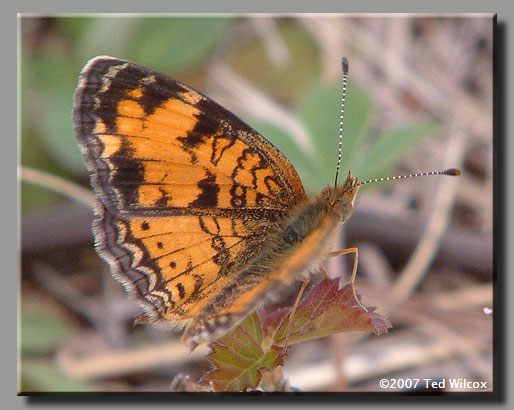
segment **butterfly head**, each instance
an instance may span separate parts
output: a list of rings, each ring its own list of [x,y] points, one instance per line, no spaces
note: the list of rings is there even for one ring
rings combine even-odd
[[[360,184],[357,178],[352,177],[350,170],[344,184],[336,186],[329,186],[323,191],[328,205],[331,208],[340,210],[342,223],[343,222],[347,221],[351,216],[353,212],[355,199],[360,186]]]

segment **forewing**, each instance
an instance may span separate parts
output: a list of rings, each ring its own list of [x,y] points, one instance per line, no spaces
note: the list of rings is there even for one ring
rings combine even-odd
[[[267,230],[253,228],[277,221],[293,206],[307,197],[296,172],[287,159],[268,141],[232,114],[211,100],[176,80],[133,63],[108,57],[96,57],[83,68],[74,100],[74,128],[99,201],[95,211],[94,231],[98,252],[110,265],[113,274],[140,303],[151,320],[163,319],[177,321],[190,318],[203,306],[211,295],[217,293],[245,262]]]
[[[257,219],[272,218],[307,197],[296,172],[287,159],[267,140],[235,116],[216,103],[185,85],[171,78],[130,62],[106,57],[97,57],[88,63],[83,70],[75,97],[74,110],[75,133],[81,145],[83,154],[92,176],[92,183],[105,207],[112,213],[122,212],[167,215],[193,214],[198,215],[212,214],[219,215],[221,209],[233,215],[240,209],[248,210],[247,214]]]

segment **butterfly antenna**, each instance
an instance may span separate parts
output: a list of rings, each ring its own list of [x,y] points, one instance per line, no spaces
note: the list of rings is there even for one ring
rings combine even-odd
[[[436,175],[442,175],[457,176],[461,175],[461,171],[455,168],[451,168],[443,171],[433,171],[411,174],[401,175],[392,177],[380,178],[370,179],[359,183],[359,185],[363,185],[376,182],[388,181],[395,180],[411,178],[423,176]]]
[[[342,148],[343,126],[344,108],[345,104],[347,83],[347,78],[349,67],[348,61],[344,56],[342,59],[343,82],[343,86],[341,104],[340,122],[339,139],[338,154],[338,158],[334,186],[337,186],[337,181],[341,163],[342,153]]]

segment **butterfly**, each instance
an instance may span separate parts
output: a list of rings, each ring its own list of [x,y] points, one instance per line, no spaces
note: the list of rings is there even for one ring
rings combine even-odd
[[[135,321],[186,326],[182,339],[192,345],[217,339],[233,328],[268,298],[290,286],[296,279],[318,270],[331,251],[339,226],[351,217],[360,182],[349,173],[344,184],[325,187],[317,196],[309,198],[295,169],[286,157],[265,138],[225,108],[188,86],[165,75],[131,62],[101,55],[92,59],[83,68],[74,97],[73,120],[75,133],[97,197],[93,230],[97,252],[110,266],[112,274],[139,303],[145,312]],[[356,247],[338,253],[356,252]]]

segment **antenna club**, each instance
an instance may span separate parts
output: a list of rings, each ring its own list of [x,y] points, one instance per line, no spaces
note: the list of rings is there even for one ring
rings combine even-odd
[[[451,176],[459,176],[461,175],[461,171],[460,170],[455,168],[451,168],[444,171],[443,174]]]
[[[341,62],[342,64],[343,75],[347,75],[349,70],[349,64],[347,59],[345,58],[347,57],[343,57]]]

